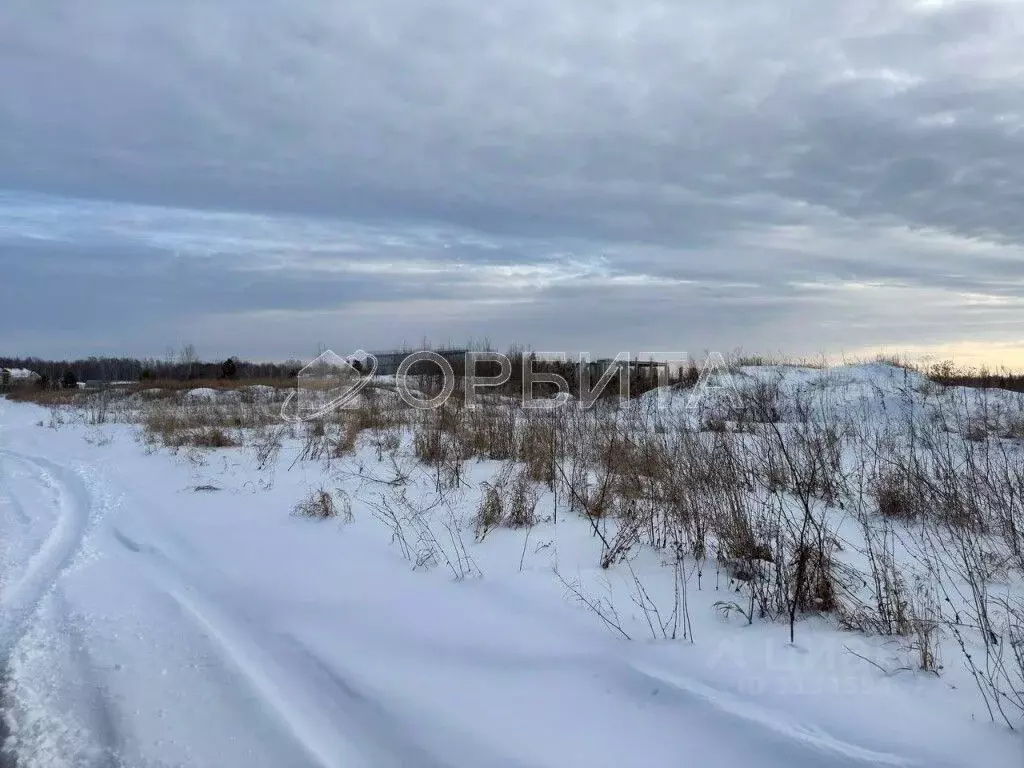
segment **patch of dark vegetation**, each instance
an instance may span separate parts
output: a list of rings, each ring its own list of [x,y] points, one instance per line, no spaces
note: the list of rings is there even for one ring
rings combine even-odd
[[[955,386],[988,389],[1001,389],[1020,393],[1024,393],[1024,373],[1017,373],[1006,370],[994,372],[984,367],[979,369],[969,368],[957,368],[952,362],[946,361],[933,366],[925,372],[929,379],[945,386]]]

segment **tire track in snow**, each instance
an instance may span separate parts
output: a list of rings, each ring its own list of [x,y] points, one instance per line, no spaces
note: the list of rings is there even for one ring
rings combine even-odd
[[[888,766],[892,768],[910,768],[920,763],[897,755],[878,751],[838,739],[823,731],[794,721],[765,707],[746,701],[693,679],[632,663],[625,663],[618,670],[626,687],[636,686],[636,690],[647,692],[653,687],[664,692],[685,706],[702,705],[707,712],[717,712],[739,725],[739,729],[748,734],[757,730],[776,740],[780,748],[790,748],[804,752],[819,764],[859,766]]]
[[[14,754],[6,748],[7,742],[10,735],[9,727],[6,716],[8,709],[6,700],[6,696],[8,676],[6,667],[6,663],[0,663],[0,768],[17,768],[17,762]]]
[[[38,551],[30,559],[23,573],[17,581],[6,586],[0,597],[0,663],[6,663],[12,649],[21,638],[31,617],[42,599],[56,583],[61,574],[71,562],[80,548],[89,524],[91,504],[89,494],[81,480],[72,470],[44,459],[3,452],[6,458],[13,458],[37,469],[41,480],[55,490],[57,495],[58,515],[54,526]]]
[[[317,765],[348,768],[453,768],[457,765],[472,765],[478,768],[528,768],[523,763],[489,751],[474,742],[470,734],[452,732],[444,722],[433,719],[418,723],[388,706],[388,702],[360,684],[358,677],[329,664],[293,637],[275,634],[256,639],[242,629],[242,624],[207,600],[173,589],[169,593],[219,647],[225,662],[238,670]]]
[[[8,679],[7,660],[9,655],[0,649],[0,768],[16,768],[15,756],[6,749],[10,734],[7,720],[8,704],[6,699]],[[5,453],[2,449],[6,438],[3,421],[0,421],[0,483],[4,486],[8,485],[4,480],[6,462]],[[19,517],[19,521],[23,518],[27,519],[23,509],[19,505],[15,511]],[[6,411],[7,402],[0,402],[0,416]],[[3,574],[0,572],[0,589],[3,589]]]
[[[295,638],[272,631],[254,632],[243,615],[238,615],[188,577],[185,571],[164,553],[117,528],[110,529],[114,537],[127,551],[145,560],[153,584],[178,604],[184,619],[212,644],[224,668],[231,671],[253,692],[260,703],[257,717],[269,717],[286,733],[311,764],[323,768],[450,768],[454,765],[470,764],[483,768],[527,768],[520,763],[487,752],[473,744],[467,734],[452,734],[453,738],[439,740],[458,745],[459,760],[451,754],[452,748],[436,751],[437,738],[423,740],[423,732],[445,728],[443,723],[431,723],[429,728],[418,725],[390,707],[346,672],[329,665]],[[474,753],[471,760],[464,759],[466,751]]]
[[[55,585],[61,574],[71,562],[81,546],[89,521],[91,505],[89,495],[81,480],[72,470],[45,459],[4,451],[0,452],[0,474],[11,459],[33,468],[38,479],[55,491],[58,514],[55,523],[39,549],[30,559],[24,571],[16,581],[5,585],[0,595],[0,768],[17,768],[16,755],[4,748],[10,735],[7,719],[11,704],[7,700],[10,655],[25,634],[42,600]],[[15,508],[28,525],[33,520],[21,506]]]
[[[10,508],[17,523],[22,526],[27,526],[31,524],[31,520],[25,511],[23,505],[17,496],[7,491],[3,491],[3,495],[0,499],[1,502]],[[3,471],[0,467],[0,477],[3,477]]]
[[[4,694],[7,684],[6,671],[0,668],[0,768],[17,768],[17,763],[16,756],[11,750],[7,749],[7,741],[10,736],[10,732],[6,717],[7,705]]]
[[[2,595],[12,577],[11,571],[17,559],[15,543],[23,539],[31,524],[31,520],[25,511],[25,507],[20,497],[13,490],[14,480],[24,478],[23,472],[16,473],[10,470],[10,461],[0,452],[0,595]]]
[[[223,668],[230,671],[255,694],[261,705],[257,717],[268,717],[293,741],[297,753],[295,763],[325,768],[350,768],[416,765],[425,768],[445,768],[419,753],[411,762],[403,761],[399,755],[382,750],[383,744],[369,744],[366,734],[359,733],[356,722],[343,729],[353,735],[338,732],[337,711],[308,691],[317,690],[316,686],[307,686],[305,692],[296,682],[302,675],[284,656],[294,656],[272,638],[253,639],[243,627],[243,622],[236,620],[207,596],[201,595],[190,583],[179,566],[156,547],[142,542],[117,527],[111,529],[112,535],[124,548],[145,561],[145,569],[154,585],[177,603],[183,619],[193,626],[198,635],[207,638],[220,658]],[[304,753],[305,760],[298,759],[298,753]]]
[[[316,765],[326,768],[341,767],[402,766],[402,762],[393,755],[368,754],[365,734],[360,740],[363,744],[355,743],[337,732],[331,713],[306,700],[294,684],[295,678],[287,672],[280,660],[233,628],[230,621],[207,604],[176,590],[170,590],[169,595],[178,602],[186,616],[212,640],[218,649],[226,666],[233,666]],[[429,762],[409,762],[426,768],[441,768]]]

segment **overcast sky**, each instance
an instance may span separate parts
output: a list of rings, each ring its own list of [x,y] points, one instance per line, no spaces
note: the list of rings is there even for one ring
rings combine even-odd
[[[857,354],[871,347],[1024,364],[1024,9],[1020,0],[745,0],[734,2],[631,0],[433,0],[184,0],[142,3],[135,0],[4,0],[0,32],[0,355],[154,354],[192,342],[203,357],[305,358],[323,344],[337,351],[487,339],[500,348],[514,341],[551,351],[721,351]]]

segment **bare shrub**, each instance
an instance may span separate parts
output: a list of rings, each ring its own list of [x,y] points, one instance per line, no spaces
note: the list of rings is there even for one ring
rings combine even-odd
[[[1024,413],[1018,412],[1008,416],[1000,428],[999,436],[1005,439],[1012,440],[1024,440]]]
[[[556,464],[560,442],[557,416],[549,414],[535,415],[527,419],[522,428],[517,447],[517,459],[525,464],[528,475],[531,480],[544,484],[553,489],[556,477]]]
[[[441,408],[422,412],[412,431],[414,456],[422,463],[432,467],[435,491],[458,488],[468,484],[464,480],[465,464],[468,457],[460,431],[461,419],[461,411],[448,406]]]
[[[192,433],[186,440],[186,443],[196,447],[213,448],[224,448],[237,446],[238,444],[224,429],[216,427],[208,427]]]
[[[487,534],[493,529],[500,526],[505,519],[506,514],[501,484],[495,485],[485,483],[483,487],[483,495],[475,517],[475,523],[476,537],[478,541],[483,541]]]
[[[862,551],[868,560],[870,581],[863,584],[870,587],[868,602],[864,602],[854,594],[850,596],[850,600],[840,606],[839,615],[841,623],[848,628],[890,636],[902,636],[910,634],[913,624],[911,599],[903,572],[895,557],[895,535],[888,517],[876,522],[871,514],[862,511],[857,514],[860,524],[864,543]]]
[[[400,546],[403,556],[412,563],[414,569],[432,569],[444,563],[456,581],[483,574],[466,548],[461,531],[462,524],[453,509],[449,490],[439,489],[427,497],[414,499],[409,497],[406,487],[390,487],[378,500],[366,500],[374,515],[392,531],[392,541]],[[441,526],[444,533],[438,531],[435,515],[442,512]]]
[[[579,579],[571,581],[566,580],[556,569],[555,573],[568,594],[580,604],[592,612],[609,628],[627,640],[633,639],[622,626],[623,622],[615,607],[614,602],[610,597],[603,597],[595,598],[585,593]]]
[[[483,484],[483,494],[475,518],[476,538],[481,541],[485,538],[488,532],[497,527],[505,527],[513,529],[528,528],[536,524],[536,509],[539,497],[526,471],[522,468],[514,473],[510,464],[489,482]]]
[[[302,424],[301,431],[302,447],[292,464],[304,461],[316,461],[330,458],[333,454],[333,439],[328,433],[328,424],[322,417]]]
[[[785,398],[782,389],[782,373],[779,372],[769,378],[750,378],[740,373],[742,384],[738,391],[739,398],[729,398],[718,404],[707,416],[707,425],[714,431],[719,431],[728,422],[735,423],[738,430],[744,431],[752,425],[782,422]]]
[[[444,432],[438,423],[429,420],[416,427],[413,433],[413,447],[416,457],[422,462],[433,465],[438,465],[442,463],[448,454]]]
[[[265,428],[258,430],[252,442],[252,449],[257,468],[261,471],[275,464],[283,446],[283,436],[284,430],[281,426],[273,428]]]
[[[963,434],[966,439],[973,442],[981,442],[987,440],[992,432],[992,426],[985,419],[972,419],[970,423],[965,426]]]
[[[910,622],[913,635],[912,648],[917,656],[919,670],[938,674],[942,668],[938,645],[941,623],[941,613],[934,587],[928,580],[918,577],[915,581],[915,587],[912,601]]]
[[[350,498],[342,492],[334,494],[322,487],[313,491],[296,505],[293,510],[294,516],[318,520],[325,520],[339,518],[344,522],[351,522],[353,518]]]
[[[779,522],[770,505],[765,502],[755,505],[742,492],[726,493],[723,500],[722,518],[715,523],[718,545],[717,560],[719,567],[727,573],[736,592],[747,590],[748,606],[743,612],[751,623],[755,615],[761,618],[775,619],[785,611],[787,603],[788,584],[783,577],[786,559],[782,541],[782,532]]]
[[[506,525],[512,529],[529,528],[536,524],[536,509],[539,497],[531,479],[527,473],[521,471],[512,479],[507,507]]]
[[[619,509],[615,513],[614,518],[617,522],[614,535],[608,538],[607,534],[601,535],[604,546],[600,561],[601,569],[607,569],[616,564],[625,561],[631,551],[640,541],[640,534],[644,521],[635,502],[624,500],[618,500]]]
[[[872,483],[871,493],[875,500],[879,514],[886,518],[908,522],[915,520],[918,516],[919,506],[919,497],[912,478],[905,471],[891,470],[879,474]]]
[[[336,458],[353,454],[356,449],[360,435],[363,430],[362,424],[358,418],[351,418],[342,422],[339,426],[339,432],[336,438],[332,442],[332,456]]]
[[[376,452],[378,461],[383,461],[385,455],[395,456],[402,444],[402,432],[399,428],[387,427],[378,430],[374,430],[371,434],[370,442]]]
[[[999,718],[1011,729],[1017,728],[1024,717],[1024,654],[1020,645],[1024,632],[1024,602],[994,593],[986,574],[985,539],[961,527],[946,528],[940,523],[933,523],[919,531],[919,557],[930,568],[928,590],[934,590],[933,604],[942,628],[953,637],[992,720]]]
[[[706,413],[702,418],[701,427],[702,431],[718,433],[726,433],[729,429],[728,424],[724,418]]]
[[[466,446],[466,453],[490,460],[505,461],[514,458],[516,450],[516,411],[508,406],[484,406],[468,409],[461,436]]]

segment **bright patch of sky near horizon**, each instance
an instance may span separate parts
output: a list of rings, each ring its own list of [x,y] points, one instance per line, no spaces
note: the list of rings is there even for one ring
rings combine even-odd
[[[140,6],[123,0],[48,4],[12,0],[0,26],[0,305],[0,355],[153,354],[192,341],[204,357],[307,358],[321,343],[339,350],[479,340],[574,352],[743,350],[798,355],[859,356],[878,350],[1024,368],[1024,45],[1024,3],[989,0],[841,4],[790,0],[733,5],[647,0],[521,4],[497,9],[464,0],[384,0],[348,3],[218,0]]]

